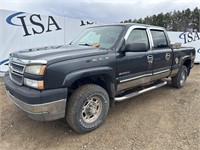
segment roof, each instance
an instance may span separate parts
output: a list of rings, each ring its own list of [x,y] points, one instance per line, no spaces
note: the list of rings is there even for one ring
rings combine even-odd
[[[146,24],[132,23],[119,23],[115,24],[109,24],[95,25],[98,26],[127,26],[125,27],[136,26],[147,27],[148,28],[149,27],[157,29],[165,29],[163,27],[151,25]]]

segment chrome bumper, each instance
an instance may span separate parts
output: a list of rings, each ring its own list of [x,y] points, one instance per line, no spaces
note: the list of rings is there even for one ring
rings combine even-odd
[[[8,96],[15,105],[20,109],[29,117],[35,120],[42,121],[49,121],[58,119],[63,118],[65,117],[66,101],[66,99],[57,100],[53,102],[46,103],[40,104],[29,104],[22,101],[15,97],[8,91],[6,91]]]

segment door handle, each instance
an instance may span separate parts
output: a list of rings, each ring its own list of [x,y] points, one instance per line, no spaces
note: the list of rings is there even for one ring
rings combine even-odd
[[[153,55],[148,55],[147,57],[148,63],[153,63]]]
[[[171,54],[170,53],[166,53],[165,58],[166,60],[170,60],[171,56]]]

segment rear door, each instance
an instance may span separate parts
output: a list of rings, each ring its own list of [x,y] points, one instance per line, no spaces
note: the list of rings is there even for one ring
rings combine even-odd
[[[161,78],[166,77],[169,75],[170,75],[172,63],[173,53],[172,54],[172,49],[170,48],[170,44],[167,38],[167,36],[164,30],[154,29],[150,29],[150,31],[152,38],[153,43],[152,43],[153,61],[153,73],[152,80],[156,80]]]

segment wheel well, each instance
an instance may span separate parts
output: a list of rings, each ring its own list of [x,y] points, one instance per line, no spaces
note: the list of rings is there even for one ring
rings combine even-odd
[[[111,104],[111,106],[114,101],[115,92],[114,88],[114,84],[110,77],[108,75],[102,74],[100,75],[98,75],[86,77],[81,78],[73,82],[69,88],[68,92],[69,90],[68,96],[70,96],[73,92],[74,91],[81,86],[85,85],[86,84],[95,84],[100,86],[106,90],[109,96]]]
[[[188,71],[188,76],[190,73],[191,65],[191,61],[192,60],[188,59],[184,61],[183,65],[187,67]]]

